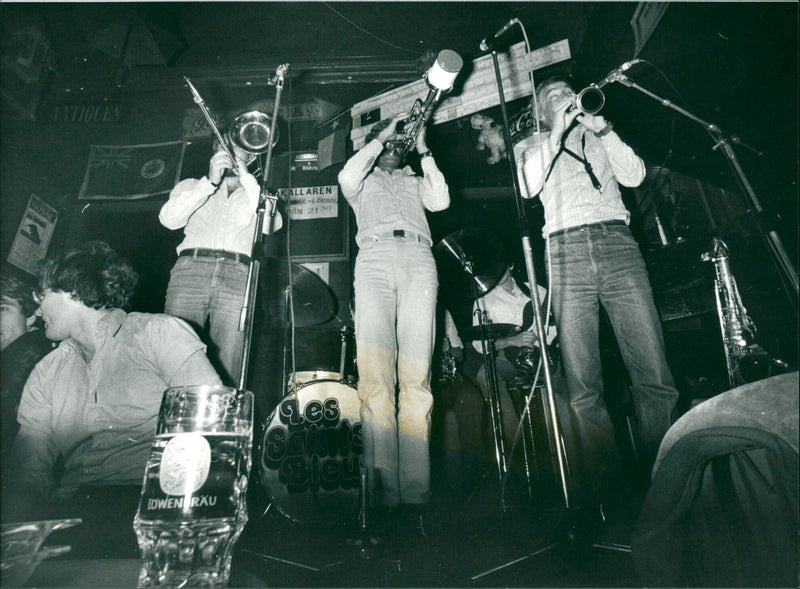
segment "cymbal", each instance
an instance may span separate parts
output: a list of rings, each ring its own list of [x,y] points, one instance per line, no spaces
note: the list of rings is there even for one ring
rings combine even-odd
[[[501,242],[491,233],[483,229],[463,229],[450,234],[434,246],[433,250],[440,278],[440,290],[444,297],[468,299],[483,296],[495,287],[502,277],[506,269],[504,248]]]
[[[514,335],[520,332],[521,328],[517,325],[500,323],[489,323],[482,326],[485,333],[485,337],[493,339]],[[468,341],[479,340],[482,336],[481,326],[478,325],[463,329],[459,332],[459,336],[464,340]]]
[[[293,303],[294,326],[299,327],[319,325],[327,322],[336,314],[335,295],[324,281],[315,273],[296,263],[289,264],[285,259],[267,257],[260,262],[260,278],[262,286],[262,293],[267,312],[274,320],[287,322],[291,320],[287,311],[287,291],[291,280],[291,292]]]

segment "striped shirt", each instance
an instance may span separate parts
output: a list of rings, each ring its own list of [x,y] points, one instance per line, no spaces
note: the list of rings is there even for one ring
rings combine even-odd
[[[184,227],[185,239],[177,246],[177,252],[193,248],[203,248],[228,251],[248,255],[252,252],[253,236],[257,219],[256,214],[258,195],[249,195],[241,185],[229,194],[225,180],[217,189],[207,177],[199,179],[186,179],[178,183],[172,190],[168,200],[160,210],[159,219],[163,226],[173,230]],[[268,235],[271,231],[269,219],[265,219],[263,233]]]
[[[622,220],[628,223],[631,216],[622,201],[619,184],[630,187],[638,186],[643,180],[646,172],[644,162],[612,130],[603,137],[598,137],[580,125],[570,132],[565,144],[569,150],[588,161],[601,186],[599,191],[594,188],[582,162],[564,152],[552,163],[555,150],[548,139],[524,151],[520,165],[522,197],[532,198],[538,195],[542,201],[545,212],[544,236],[562,229],[611,220]],[[549,176],[543,190],[541,184],[549,171]],[[585,151],[582,145],[582,140],[585,136]]]
[[[431,239],[430,231],[424,210],[439,211],[446,209],[450,203],[449,189],[441,172],[432,157],[425,157],[420,161],[424,177],[416,176],[409,165],[390,173],[373,166],[383,150],[383,146],[376,138],[351,157],[340,172],[338,178],[343,194],[355,213],[358,227],[356,241],[359,246],[370,236],[397,230],[411,231]]]

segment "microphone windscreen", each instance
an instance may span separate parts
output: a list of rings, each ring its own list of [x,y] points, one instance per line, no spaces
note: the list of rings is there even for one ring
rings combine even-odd
[[[440,90],[449,90],[453,85],[458,74],[463,66],[463,61],[459,54],[451,50],[442,50],[439,53],[435,62],[427,74],[427,81],[433,87]]]

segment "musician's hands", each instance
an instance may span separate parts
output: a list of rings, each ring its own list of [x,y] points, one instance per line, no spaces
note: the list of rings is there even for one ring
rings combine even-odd
[[[230,169],[234,169],[234,163],[226,151],[222,150],[214,154],[210,160],[208,178],[211,183],[218,185],[221,181],[226,170]]]
[[[533,347],[537,341],[535,334],[531,331],[524,331],[507,338],[507,345],[519,347]]]
[[[389,124],[375,137],[383,144],[390,140],[394,139],[396,136],[396,132],[397,124],[408,117],[408,113],[403,113],[393,116]]]
[[[553,108],[553,122],[551,128],[550,139],[551,143],[555,148],[560,142],[563,134],[581,112],[577,109],[569,110],[574,103],[574,96],[570,96]]]
[[[596,115],[581,114],[578,118],[579,123],[592,132],[597,133],[603,130],[608,124],[604,117]]]

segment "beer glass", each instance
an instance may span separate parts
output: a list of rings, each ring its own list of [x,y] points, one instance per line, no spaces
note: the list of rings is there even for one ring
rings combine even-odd
[[[143,561],[138,583],[139,587],[225,586],[229,580],[232,550],[247,521],[246,492],[251,463],[253,427],[253,396],[251,392],[222,386],[185,386],[166,389],[162,400],[156,433],[144,476],[143,486],[134,525]]]

